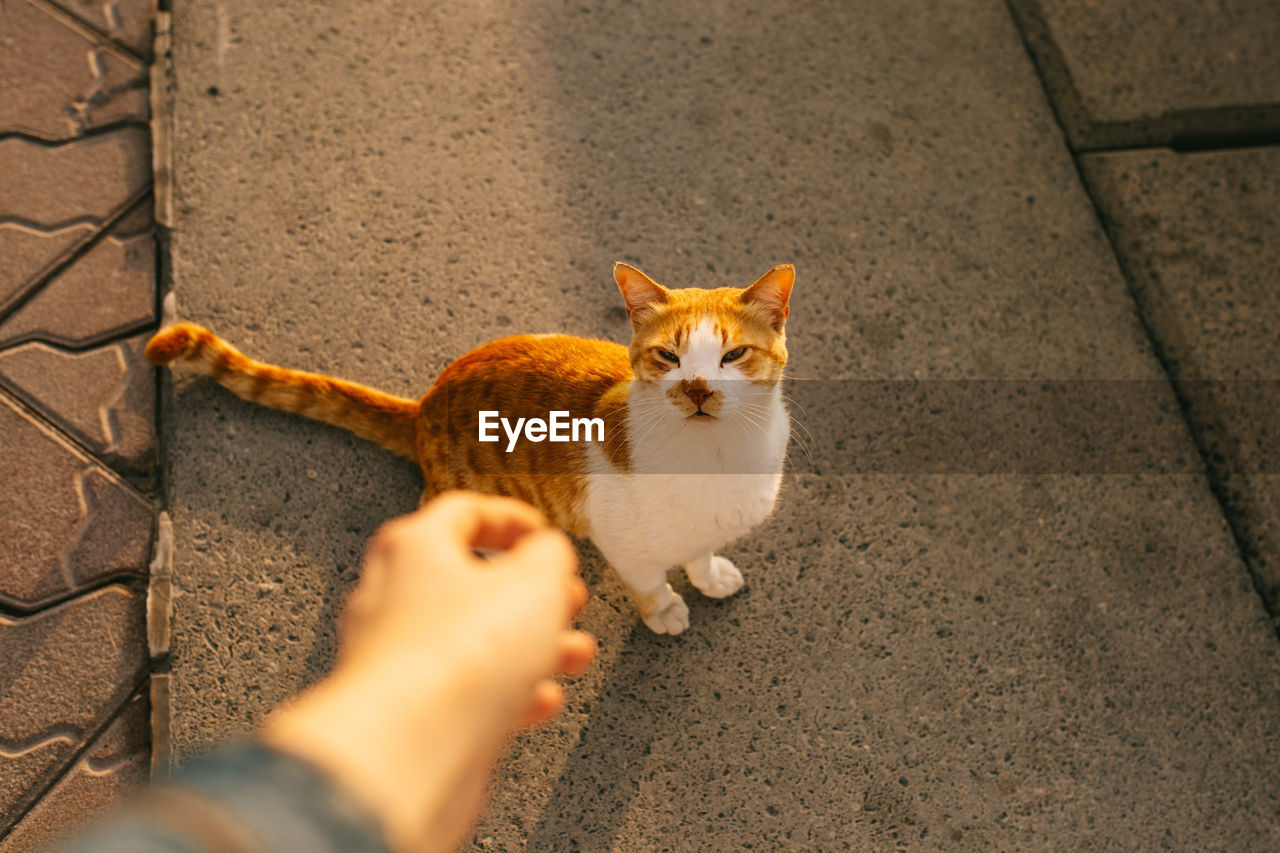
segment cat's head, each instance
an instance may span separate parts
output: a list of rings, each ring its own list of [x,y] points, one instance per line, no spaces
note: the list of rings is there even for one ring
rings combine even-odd
[[[795,271],[792,265],[776,266],[747,288],[667,289],[631,265],[616,263],[614,273],[633,329],[630,358],[636,381],[652,385],[672,414],[695,420],[752,416],[752,409],[773,392],[782,377],[787,360],[785,328]]]

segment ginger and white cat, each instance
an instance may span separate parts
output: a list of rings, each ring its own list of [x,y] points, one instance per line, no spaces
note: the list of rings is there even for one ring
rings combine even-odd
[[[785,327],[795,270],[789,264],[775,267],[747,288],[666,289],[632,266],[618,263],[613,272],[634,331],[630,346],[563,335],[525,335],[505,338],[480,346],[448,366],[420,402],[399,398],[341,380],[266,365],[248,358],[206,329],[186,322],[159,331],[149,343],[145,354],[155,365],[184,360],[243,398],[342,427],[418,462],[425,480],[424,500],[448,488],[466,488],[525,499],[570,533],[592,539],[630,591],[646,624],[655,632],[677,634],[689,626],[687,605],[666,581],[669,568],[682,565],[692,585],[711,598],[728,597],[743,586],[741,571],[715,551],[762,523],[777,502],[790,421],[782,403],[781,382],[787,359]],[[479,440],[479,412],[496,411],[508,418],[543,418],[556,411],[605,421],[603,442],[484,442]]]

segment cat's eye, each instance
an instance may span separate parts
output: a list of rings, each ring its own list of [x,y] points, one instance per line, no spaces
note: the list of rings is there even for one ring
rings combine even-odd
[[[726,364],[737,360],[743,356],[746,351],[746,347],[738,347],[726,353],[722,356],[721,363]]]
[[[679,364],[679,357],[675,354],[667,350],[659,349],[657,351],[659,356],[665,360],[677,365]]]

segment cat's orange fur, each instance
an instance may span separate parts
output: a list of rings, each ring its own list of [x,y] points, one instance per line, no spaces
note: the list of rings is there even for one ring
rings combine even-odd
[[[793,273],[789,265],[776,267],[749,288],[667,290],[628,264],[618,264],[614,272],[634,328],[631,346],[562,335],[524,335],[505,338],[480,346],[449,365],[419,402],[382,393],[354,383],[264,364],[249,358],[203,327],[185,322],[161,330],[149,341],[145,356],[156,365],[185,360],[242,398],[342,427],[419,463],[425,479],[424,499],[448,488],[465,488],[521,498],[542,510],[555,524],[578,536],[588,533],[582,498],[587,470],[580,444],[522,441],[508,454],[505,442],[482,443],[477,440],[478,411],[498,410],[507,418],[545,418],[551,410],[568,410],[573,417],[601,417],[605,423],[604,455],[620,473],[630,469],[630,450],[627,417],[628,384],[634,380],[661,380],[672,366],[656,353],[665,347],[677,352],[698,322],[710,320],[725,343],[748,348],[738,363],[748,380],[777,383],[787,360],[783,328]]]

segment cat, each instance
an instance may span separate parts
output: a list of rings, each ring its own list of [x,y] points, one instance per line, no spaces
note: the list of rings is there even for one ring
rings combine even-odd
[[[709,598],[727,598],[744,585],[740,569],[716,552],[769,517],[778,497],[790,426],[780,387],[787,360],[785,328],[795,273],[793,265],[777,265],[747,288],[667,289],[633,266],[618,262],[613,271],[632,329],[631,346],[564,335],[518,335],[483,344],[449,365],[419,402],[396,397],[354,383],[255,362],[201,326],[183,322],[160,330],[146,346],[146,357],[157,366],[182,361],[245,399],[345,428],[419,463],[425,480],[423,500],[452,487],[523,498],[565,531],[593,541],[627,587],[645,624],[657,634],[677,634],[689,627],[688,607],[667,581],[668,569],[682,564],[692,585]],[[482,439],[477,427],[480,411],[495,412],[512,421],[564,412],[604,421],[603,436],[577,443]]]

